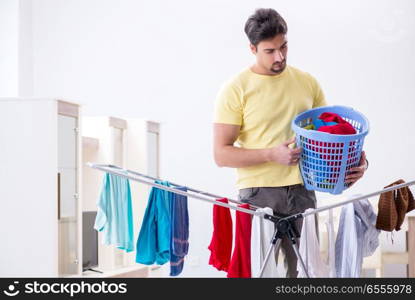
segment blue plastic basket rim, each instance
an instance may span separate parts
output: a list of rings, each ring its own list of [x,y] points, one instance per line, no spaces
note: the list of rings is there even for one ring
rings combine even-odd
[[[333,136],[340,137],[344,137],[359,138],[363,137],[367,135],[369,131],[369,122],[367,118],[361,113],[358,111],[353,109],[353,108],[345,106],[322,106],[324,107],[319,107],[308,110],[301,113],[296,116],[292,121],[292,127],[296,133],[304,136],[311,132],[310,131],[310,130],[305,129],[297,125],[296,123],[299,119],[302,120],[302,116],[309,113],[310,111],[315,110],[321,110],[323,109],[329,111],[331,107],[332,108],[341,108],[345,109],[352,110],[356,113],[359,114],[366,123],[366,130],[360,133],[354,134],[345,135],[337,134],[333,134],[325,132],[314,130],[312,131],[314,136],[316,137],[320,136],[321,137]]]

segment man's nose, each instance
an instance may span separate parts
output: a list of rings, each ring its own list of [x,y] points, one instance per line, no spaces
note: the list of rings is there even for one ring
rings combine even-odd
[[[282,52],[277,50],[276,52],[275,50],[274,61],[277,62],[282,62],[284,60],[284,56],[283,56]]]

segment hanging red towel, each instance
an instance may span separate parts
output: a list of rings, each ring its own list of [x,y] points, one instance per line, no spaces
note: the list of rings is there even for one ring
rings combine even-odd
[[[231,257],[233,235],[232,230],[232,220],[229,208],[217,205],[214,205],[213,210],[213,233],[212,238],[210,244],[208,248],[211,252],[209,263],[220,271],[228,271],[228,269]],[[216,200],[224,203],[228,203],[227,197],[222,199],[218,199]]]
[[[238,211],[236,211],[236,219],[235,246],[229,268],[227,276],[229,278],[251,278],[251,231],[252,217],[250,214]],[[249,209],[249,204],[243,204],[238,207]]]

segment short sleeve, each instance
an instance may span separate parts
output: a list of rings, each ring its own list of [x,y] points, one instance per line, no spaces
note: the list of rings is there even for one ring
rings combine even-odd
[[[238,125],[242,125],[243,114],[242,101],[242,97],[241,93],[238,88],[234,85],[228,83],[222,87],[218,94],[215,102],[214,115],[214,123],[220,123]]]
[[[317,80],[314,78],[310,76],[312,81],[313,95],[314,95],[313,104],[313,108],[324,106],[328,105],[325,99],[325,96]]]

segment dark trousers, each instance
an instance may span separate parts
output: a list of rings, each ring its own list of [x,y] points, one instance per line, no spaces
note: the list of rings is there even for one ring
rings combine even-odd
[[[273,209],[274,213],[287,215],[291,215],[304,212],[307,208],[316,208],[316,199],[314,191],[307,191],[304,186],[300,184],[295,185],[280,187],[259,187],[247,188],[239,190],[239,200],[259,207],[268,207]],[[284,237],[281,242],[281,246],[284,256],[284,264],[287,271],[286,277],[295,278],[297,277],[297,258],[290,240],[286,237]],[[302,223],[303,219],[298,219],[294,222],[299,233],[301,233]],[[275,257],[277,263],[278,261],[279,249],[275,249]],[[299,247],[299,242],[297,238],[297,244]]]

